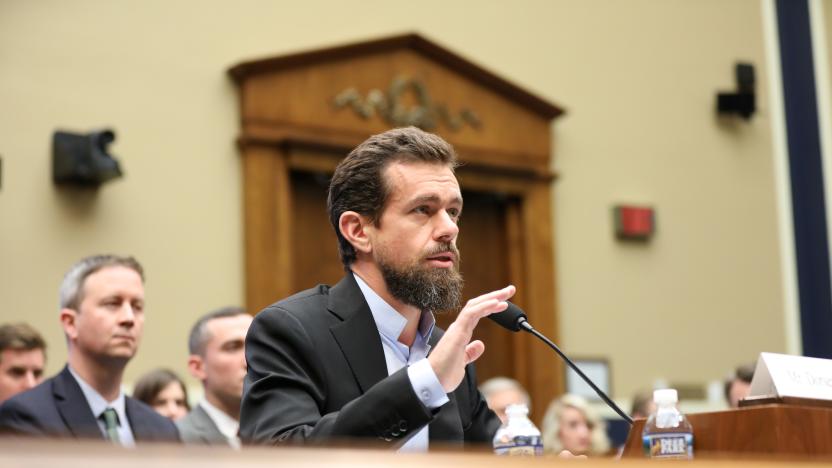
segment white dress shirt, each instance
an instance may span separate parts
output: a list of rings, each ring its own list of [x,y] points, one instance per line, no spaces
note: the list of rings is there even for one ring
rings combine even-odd
[[[115,410],[118,417],[118,426],[117,430],[119,437],[120,444],[125,447],[135,447],[135,441],[126,412],[125,405],[125,395],[122,389],[115,400],[109,402],[73,370],[71,366],[68,366],[70,372],[79,385],[104,437],[107,438],[106,424],[103,419],[102,415],[106,409],[111,408]]]
[[[421,315],[416,338],[412,346],[408,347],[397,341],[407,323],[406,319],[387,303],[356,274],[355,279],[369,306],[380,335],[389,376],[408,365],[407,372],[415,393],[426,407],[432,409],[437,408],[450,401],[426,357],[430,349],[429,340],[436,321],[430,311],[423,311]],[[427,451],[429,442],[429,426],[425,426],[414,435],[401,447],[399,451],[418,452]]]

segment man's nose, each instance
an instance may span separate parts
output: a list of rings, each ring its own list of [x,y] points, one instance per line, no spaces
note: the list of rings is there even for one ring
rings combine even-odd
[[[38,385],[38,380],[33,370],[25,373],[24,380],[24,384],[26,390],[33,388]]]
[[[459,232],[459,228],[455,219],[450,216],[447,211],[442,210],[438,215],[438,225],[436,231],[436,239],[442,241],[451,241],[455,239]]]
[[[125,302],[121,309],[119,320],[120,324],[127,326],[132,326],[135,321],[136,312],[132,304]]]

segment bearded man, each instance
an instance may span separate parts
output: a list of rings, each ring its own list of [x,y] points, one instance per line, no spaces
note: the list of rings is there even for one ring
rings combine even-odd
[[[434,313],[459,310],[462,284],[456,241],[463,200],[454,172],[457,158],[452,147],[441,138],[412,127],[392,130],[373,136],[357,147],[338,165],[329,186],[328,213],[338,239],[340,255],[347,274],[333,287],[322,285],[277,302],[257,315],[246,338],[247,373],[241,410],[240,435],[244,442],[261,444],[354,442],[372,440],[398,450],[423,451],[441,444],[490,443],[500,423],[477,389],[472,362],[484,353],[484,343],[470,340],[480,318],[504,310],[515,289],[512,285],[469,300],[446,332],[434,327]]]

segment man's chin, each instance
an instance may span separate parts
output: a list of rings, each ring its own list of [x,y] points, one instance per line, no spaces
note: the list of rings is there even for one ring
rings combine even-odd
[[[136,348],[116,348],[114,349],[110,349],[106,354],[106,358],[112,361],[128,361],[134,357],[136,353]]]

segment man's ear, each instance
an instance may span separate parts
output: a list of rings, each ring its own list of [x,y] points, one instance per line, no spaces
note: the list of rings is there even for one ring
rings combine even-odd
[[[63,308],[60,312],[59,318],[66,337],[70,341],[76,338],[78,334],[77,329],[77,324],[76,324],[78,312],[73,309]]]
[[[353,247],[358,252],[368,253],[372,252],[372,245],[367,231],[371,225],[365,217],[354,211],[346,211],[339,217],[339,230],[344,237]]]
[[[191,354],[188,359],[188,369],[190,374],[195,378],[203,382],[207,377],[204,369],[204,362],[202,356]]]

